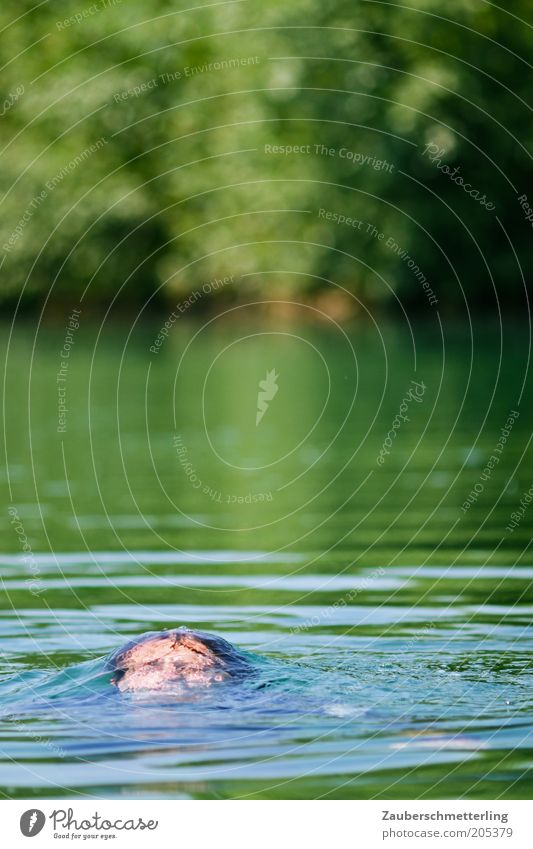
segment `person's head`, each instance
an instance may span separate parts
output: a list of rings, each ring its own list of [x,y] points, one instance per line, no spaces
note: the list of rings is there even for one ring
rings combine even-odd
[[[191,686],[204,686],[246,674],[250,669],[247,659],[228,642],[216,636],[181,627],[176,629],[145,634],[116,651],[110,658],[110,666],[113,671],[112,683],[123,693],[141,690],[168,690],[180,683]]]

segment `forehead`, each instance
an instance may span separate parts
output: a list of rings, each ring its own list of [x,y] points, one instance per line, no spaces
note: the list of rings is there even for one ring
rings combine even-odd
[[[147,663],[161,659],[173,652],[176,641],[167,635],[163,637],[154,637],[150,639],[138,641],[129,644],[117,653],[115,657],[115,664],[118,666],[123,665],[127,666],[131,663]]]
[[[179,653],[180,647],[198,650],[203,654],[212,654],[220,656],[225,654],[225,641],[202,633],[183,629],[176,629],[160,633],[155,632],[147,634],[140,638],[132,641],[115,652],[110,659],[111,665],[117,668],[139,663],[148,663],[162,659],[174,653]]]

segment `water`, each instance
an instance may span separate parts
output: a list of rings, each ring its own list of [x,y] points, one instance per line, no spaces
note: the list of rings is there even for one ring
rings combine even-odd
[[[0,783],[9,797],[234,798],[523,798],[529,794],[532,758],[531,508],[509,529],[524,493],[531,487],[531,399],[526,326],[495,327],[446,328],[358,325],[344,330],[279,319],[270,325],[218,320],[208,325],[182,322],[156,354],[149,352],[161,321],[98,326],[81,317],[62,384],[58,383],[65,326],[19,326],[9,342],[9,328],[2,333],[7,359],[1,569]],[[249,680],[187,693],[177,704],[160,697],[123,697],[111,686],[103,658],[133,636],[181,624],[217,633],[252,655],[256,672]],[[278,388],[256,426],[258,386],[274,368]],[[59,433],[58,386],[66,408]]]

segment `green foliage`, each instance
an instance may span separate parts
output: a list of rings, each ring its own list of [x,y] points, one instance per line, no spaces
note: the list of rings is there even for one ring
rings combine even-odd
[[[308,297],[334,284],[345,287],[365,304],[417,305],[429,311],[428,288],[443,308],[492,307],[507,300],[524,307],[524,279],[531,280],[531,226],[517,198],[528,191],[532,124],[527,92],[531,31],[526,0],[512,0],[504,10],[482,0],[441,3],[422,0],[400,6],[374,0],[336,0],[332,3],[223,3],[192,9],[162,0],[147,5],[136,0],[33,5],[6,0],[0,11],[2,80],[0,244],[3,256],[1,296],[5,303],[23,293],[39,302],[67,293],[107,302],[121,290],[130,304],[182,297],[206,280],[231,274],[239,281],[231,296]],[[447,166],[493,204],[490,211],[444,173]],[[268,153],[268,146],[299,146],[294,154]],[[340,216],[360,220],[360,227],[338,222]],[[430,143],[439,153],[434,162],[424,150]]]

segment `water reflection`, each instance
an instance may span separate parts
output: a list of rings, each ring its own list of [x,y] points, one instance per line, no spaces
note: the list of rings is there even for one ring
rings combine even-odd
[[[514,326],[501,356],[490,327],[474,328],[475,346],[463,329],[447,330],[443,345],[427,328],[357,326],[344,330],[309,323],[287,324],[283,332],[226,321],[208,327],[181,323],[156,356],[150,353],[152,327],[108,327],[100,337],[86,324],[77,336],[69,368],[67,432],[58,434],[55,385],[59,336],[53,328],[39,331],[33,362],[31,330],[18,329],[8,353],[6,438],[8,463],[2,482],[4,500],[0,669],[4,712],[0,718],[2,782],[22,797],[75,793],[153,797],[300,796],[452,797],[494,795],[521,797],[531,756],[531,561],[527,553],[533,510],[510,532],[505,528],[522,492],[529,487],[530,394],[523,394],[528,332]],[[110,692],[101,658],[135,635],[184,624],[216,633],[257,657],[259,678],[239,688],[211,689],[193,704],[136,703]],[[427,386],[421,401],[410,405],[382,465],[376,460],[413,378]],[[279,386],[258,426],[256,420],[259,383],[274,368]],[[512,409],[520,413],[490,477],[481,477]],[[13,504],[30,550],[23,551],[6,509]],[[460,507],[480,481],[484,486],[466,513]]]

